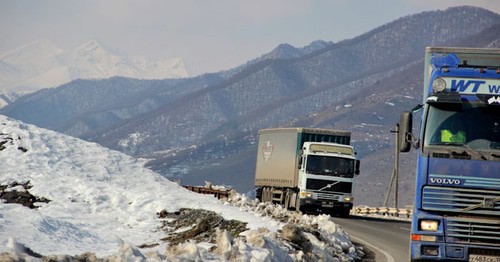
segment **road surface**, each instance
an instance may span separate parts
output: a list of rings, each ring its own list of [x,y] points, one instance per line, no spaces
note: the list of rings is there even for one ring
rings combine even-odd
[[[350,218],[333,218],[333,221],[341,226],[350,236],[352,241],[363,246],[367,250],[367,257],[362,261],[395,262],[408,261],[409,255],[410,223],[362,217],[355,217],[351,216]]]

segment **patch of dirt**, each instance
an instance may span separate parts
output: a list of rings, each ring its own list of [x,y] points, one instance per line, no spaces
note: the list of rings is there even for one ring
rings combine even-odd
[[[28,190],[32,188],[32,185],[30,185],[30,180],[24,183],[14,182],[10,184],[6,185],[0,185],[0,197],[5,203],[9,203],[20,204],[34,210],[39,207],[34,204],[36,203],[48,203],[51,201],[43,197],[38,197],[31,194]],[[10,189],[17,187],[23,190],[14,189]]]
[[[352,242],[361,249],[363,250],[364,254],[363,258],[362,259],[363,262],[376,262],[376,256],[374,252],[366,246],[362,244],[357,242]]]
[[[317,261],[323,259],[337,261],[359,261],[365,258],[370,258],[370,254],[366,256],[362,247],[349,244],[347,239],[338,239],[334,233],[321,228],[314,216],[304,216],[299,212],[288,211],[278,206],[260,203],[246,203],[248,208],[261,215],[271,217],[284,223],[283,228],[275,233],[268,232],[248,233],[245,237],[239,234],[247,230],[245,222],[232,220],[228,221],[214,212],[200,209],[182,209],[177,212],[169,213],[164,210],[156,214],[163,220],[161,229],[167,234],[161,241],[168,242],[170,247],[170,255],[175,254],[176,247],[182,248],[184,243],[210,243],[215,245],[208,252],[215,252],[224,245],[219,238],[222,232],[228,232],[230,245],[237,243],[247,243],[262,248],[277,249],[268,243],[276,243],[284,253],[288,254],[293,260],[304,261]],[[241,256],[239,249],[234,246],[224,251],[233,258]]]
[[[216,233],[217,229],[222,231],[226,230],[234,239],[242,232],[247,231],[246,223],[235,220],[225,220],[219,215],[212,211],[196,209],[182,209],[178,212],[170,213],[163,211],[158,214],[160,218],[166,218],[163,222],[162,229],[168,234],[162,241],[167,241],[173,245],[176,245],[191,240],[198,242],[216,243]]]
[[[0,133],[0,151],[2,151],[8,147],[6,146],[10,146],[15,144],[13,139],[20,140],[22,139],[19,137],[15,138],[8,134]],[[20,145],[17,149],[25,153],[29,150],[21,146]]]

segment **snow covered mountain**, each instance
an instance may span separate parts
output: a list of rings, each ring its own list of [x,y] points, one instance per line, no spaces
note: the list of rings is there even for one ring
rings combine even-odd
[[[353,261],[363,256],[363,251],[352,244],[347,235],[326,216],[313,217],[252,201],[236,193],[231,201],[224,203],[209,195],[200,195],[187,190],[144,167],[142,162],[124,154],[104,148],[99,145],[16,121],[0,114],[0,261],[71,261],[71,256],[78,261],[98,261],[92,258],[105,256],[112,261],[300,261],[333,261],[335,257],[340,261]]]
[[[49,40],[39,40],[20,47],[0,56],[0,90],[6,90],[18,92],[25,91],[31,92],[43,88],[55,87],[76,79],[100,79],[115,76],[120,76],[143,79],[187,78],[188,73],[181,58],[175,58],[159,61],[144,57],[130,57],[124,53],[118,52],[104,46],[96,40],[92,40],[72,50],[65,50],[53,45]]]

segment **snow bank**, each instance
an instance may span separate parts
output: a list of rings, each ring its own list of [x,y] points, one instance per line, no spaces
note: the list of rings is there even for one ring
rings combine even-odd
[[[209,195],[200,195],[189,191],[144,167],[142,163],[132,157],[104,148],[98,145],[22,123],[0,115],[0,184],[3,188],[22,183],[29,184],[29,194],[50,202],[34,202],[35,209],[17,204],[0,203],[0,251],[17,257],[30,256],[76,256],[90,252],[89,256],[159,260],[181,258],[220,261],[237,257],[246,260],[299,260],[305,255],[326,258],[337,257],[352,260],[363,254],[351,244],[345,233],[325,216],[312,217],[290,212],[271,205],[263,205],[237,194],[230,202],[222,203]],[[160,228],[162,221],[158,214],[162,211],[175,212],[184,208],[210,210],[228,220],[238,220],[246,223],[248,230],[235,238],[228,236],[226,231],[218,232],[216,243],[197,243],[190,241],[173,246],[164,240],[166,232]],[[305,253],[280,235],[284,224],[295,223],[308,231],[303,234],[313,245]],[[319,232],[321,240],[315,237],[310,232]],[[5,189],[12,191],[23,190],[17,187]]]

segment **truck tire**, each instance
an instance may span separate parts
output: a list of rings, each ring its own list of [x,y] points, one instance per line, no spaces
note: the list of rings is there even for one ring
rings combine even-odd
[[[262,199],[263,198],[262,202],[272,202],[272,188],[268,187],[264,187],[263,190],[263,195]]]
[[[288,188],[285,192],[284,199],[284,207],[286,210],[290,209],[290,204],[292,195],[292,191],[289,189]]]
[[[262,190],[262,202],[264,203],[268,201],[268,192],[267,187],[263,187]]]
[[[301,211],[300,208],[300,199],[299,194],[300,193],[296,192],[293,194],[295,201],[295,210],[297,211]]]

